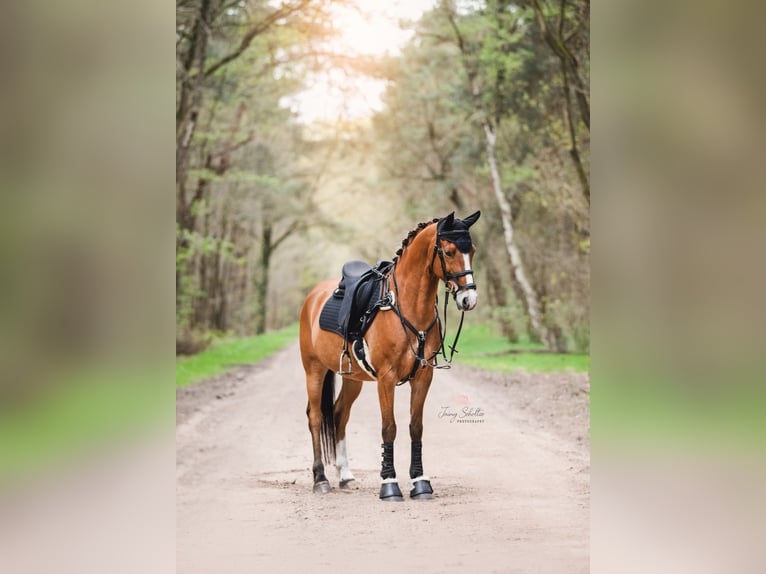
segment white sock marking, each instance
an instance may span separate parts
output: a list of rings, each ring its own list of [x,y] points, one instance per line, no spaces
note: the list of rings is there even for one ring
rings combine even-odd
[[[340,479],[342,481],[355,479],[349,468],[347,452],[346,438],[345,437],[336,444],[336,467],[339,473]]]

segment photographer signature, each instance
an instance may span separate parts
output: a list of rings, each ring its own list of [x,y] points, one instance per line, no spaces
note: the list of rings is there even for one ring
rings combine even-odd
[[[470,419],[483,419],[485,412],[479,407],[471,407],[465,406],[460,410],[454,410],[447,406],[441,406],[438,415],[438,419],[449,418],[451,424],[452,422]]]

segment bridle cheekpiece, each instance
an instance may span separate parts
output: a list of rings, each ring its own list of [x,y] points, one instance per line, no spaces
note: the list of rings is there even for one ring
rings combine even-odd
[[[447,271],[444,253],[440,243],[441,240],[446,240],[452,242],[461,253],[470,253],[473,245],[468,227],[460,220],[454,220],[450,221],[450,218],[444,218],[438,222],[431,268],[438,254],[440,260],[444,281],[454,298],[463,290],[474,289],[478,288],[473,282],[462,285],[456,279],[468,275],[474,275],[474,270],[468,269],[453,273],[448,273]],[[449,223],[452,224],[450,229],[446,229]]]

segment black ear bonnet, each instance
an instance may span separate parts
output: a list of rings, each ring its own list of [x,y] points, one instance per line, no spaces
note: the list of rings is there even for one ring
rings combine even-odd
[[[437,227],[437,237],[454,243],[460,252],[465,253],[470,253],[473,245],[469,230],[470,226],[477,221],[480,215],[479,210],[463,220],[454,217],[454,212],[447,216],[439,220]]]

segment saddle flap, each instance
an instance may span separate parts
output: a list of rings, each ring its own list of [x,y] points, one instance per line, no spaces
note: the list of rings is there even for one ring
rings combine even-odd
[[[365,327],[358,324],[366,312],[378,302],[380,293],[382,289],[381,285],[385,274],[394,263],[387,261],[378,261],[374,267],[362,261],[350,261],[343,266],[343,273],[344,277],[342,281],[345,287],[339,315],[339,325],[347,337],[353,333],[349,331],[364,331]],[[361,271],[361,275],[355,275]]]

